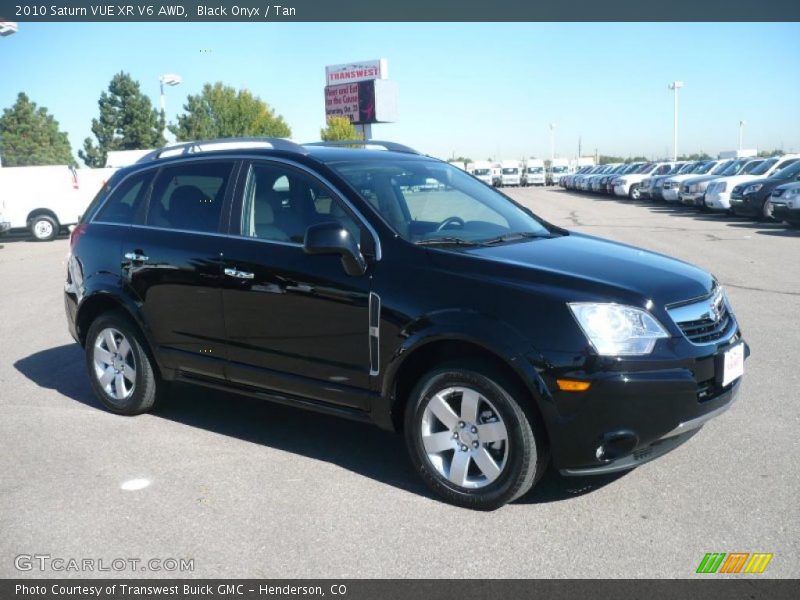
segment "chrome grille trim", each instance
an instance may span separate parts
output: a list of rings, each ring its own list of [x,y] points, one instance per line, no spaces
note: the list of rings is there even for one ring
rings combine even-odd
[[[731,333],[735,332],[736,324],[733,314],[721,289],[717,288],[708,296],[700,300],[696,300],[679,306],[667,307],[667,312],[688,340],[694,344],[699,345],[711,344],[721,340]]]

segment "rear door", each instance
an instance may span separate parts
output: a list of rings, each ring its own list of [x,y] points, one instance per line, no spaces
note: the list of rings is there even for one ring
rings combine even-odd
[[[226,275],[223,299],[229,358],[228,378],[235,383],[294,395],[349,407],[366,408],[370,368],[369,307],[370,273],[356,277],[346,275],[338,256],[306,255],[303,249],[304,232],[311,224],[336,221],[358,238],[365,236],[351,211],[331,189],[305,170],[284,163],[264,160],[251,163],[242,168],[242,192],[233,209],[230,236],[226,238],[224,251]]]
[[[187,376],[220,379],[224,378],[225,349],[222,310],[222,228],[227,226],[224,208],[229,200],[238,163],[233,160],[199,159],[162,167],[154,179],[146,213],[141,223],[133,226],[123,244],[123,272],[133,294],[140,304],[143,317],[149,328],[162,364]]]

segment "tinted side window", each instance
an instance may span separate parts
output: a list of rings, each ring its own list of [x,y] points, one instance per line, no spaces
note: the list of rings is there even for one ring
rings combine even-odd
[[[217,232],[227,187],[233,168],[233,162],[208,162],[204,161],[164,168],[159,174],[154,184],[147,215],[147,225],[155,227],[204,232]]]
[[[150,171],[141,173],[132,175],[123,181],[96,215],[95,220],[112,223],[130,224],[135,222],[136,216],[141,208],[154,173]]]
[[[306,230],[310,225],[327,222],[337,222],[359,241],[361,229],[330,191],[315,179],[299,171],[281,166],[255,163],[250,168],[244,193],[241,227],[241,231],[244,236],[283,242],[303,243]]]

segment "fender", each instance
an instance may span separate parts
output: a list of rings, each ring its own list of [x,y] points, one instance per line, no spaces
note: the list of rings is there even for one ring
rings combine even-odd
[[[151,331],[147,326],[141,312],[140,304],[136,302],[126,290],[125,282],[119,275],[108,272],[101,272],[89,276],[83,283],[76,314],[76,323],[80,323],[84,310],[91,310],[92,305],[98,301],[110,301],[119,306],[134,322],[144,336],[151,356],[156,362],[163,376],[165,369],[158,359]],[[86,331],[78,331],[79,338],[85,339]]]
[[[380,385],[380,398],[373,407],[373,420],[381,427],[394,429],[392,417],[395,407],[394,391],[401,368],[418,350],[438,341],[463,341],[476,346],[492,354],[508,366],[524,383],[538,405],[551,399],[549,392],[530,358],[541,356],[531,342],[510,325],[495,316],[459,308],[434,311],[411,321],[400,333],[404,340],[394,351],[385,368]]]

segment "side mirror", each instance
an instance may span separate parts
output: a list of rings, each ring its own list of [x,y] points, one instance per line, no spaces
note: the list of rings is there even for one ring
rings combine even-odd
[[[355,240],[349,232],[338,223],[334,222],[327,222],[310,226],[306,231],[303,248],[305,253],[312,255],[318,254],[325,255],[338,254],[341,258],[342,266],[347,274],[351,276],[361,276],[366,272],[367,264]]]

